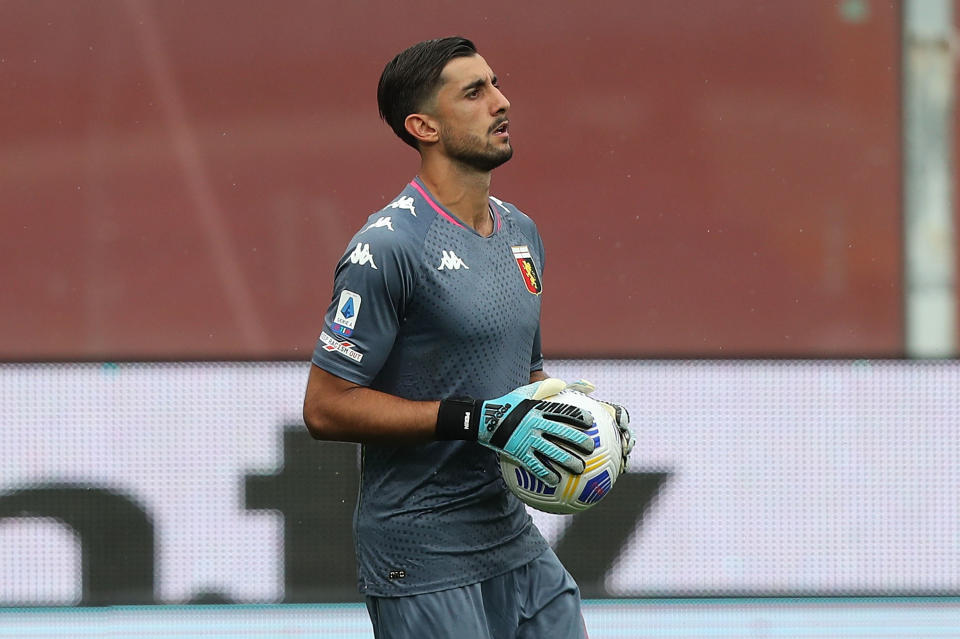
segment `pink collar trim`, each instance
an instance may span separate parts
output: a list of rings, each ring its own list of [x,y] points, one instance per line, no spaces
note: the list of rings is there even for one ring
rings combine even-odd
[[[440,207],[432,198],[428,193],[418,182],[416,178],[409,183],[421,194],[421,195],[433,209],[436,213],[451,223],[462,228],[467,228],[466,226],[455,219]],[[500,213],[492,206],[491,206],[495,219],[497,232],[502,228],[502,219]]]

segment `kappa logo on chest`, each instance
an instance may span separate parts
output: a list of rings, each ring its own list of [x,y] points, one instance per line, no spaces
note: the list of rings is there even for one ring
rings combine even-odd
[[[442,258],[437,270],[458,270],[462,268],[469,270],[469,267],[464,262],[454,251],[442,250]]]

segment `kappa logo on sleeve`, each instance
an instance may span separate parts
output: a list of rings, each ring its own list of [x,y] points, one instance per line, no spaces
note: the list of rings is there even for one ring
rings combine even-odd
[[[409,211],[415,218],[417,215],[415,211],[414,200],[412,196],[402,196],[385,207],[386,208],[392,208]]]
[[[387,216],[380,216],[376,221],[371,223],[364,228],[360,232],[361,234],[371,229],[380,228],[386,228],[392,232],[394,230],[392,226],[392,221],[391,217]]]
[[[526,287],[529,292],[538,296],[542,291],[542,285],[541,280],[527,245],[521,246],[512,246],[511,249],[515,260],[519,268]]]
[[[336,339],[325,332],[321,332],[320,336],[320,340],[324,345],[324,350],[331,352],[336,352],[345,357],[357,363],[361,362],[363,358],[363,354],[354,349],[354,344],[346,340],[342,341]]]
[[[334,332],[343,336],[349,337],[352,333],[355,327],[362,299],[360,295],[348,290],[344,290],[340,296],[334,321],[331,327]]]
[[[351,254],[350,253],[349,260],[350,262],[361,266],[368,264],[375,270],[379,270],[374,261],[374,257],[371,251],[368,243],[359,243],[359,241]]]

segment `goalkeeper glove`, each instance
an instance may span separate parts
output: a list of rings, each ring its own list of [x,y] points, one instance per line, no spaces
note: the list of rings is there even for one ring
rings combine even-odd
[[[622,449],[622,464],[619,472],[622,473],[626,470],[628,457],[634,446],[635,440],[632,432],[629,427],[630,419],[629,414],[626,408],[620,405],[601,400],[597,400],[606,408],[618,426],[620,430]],[[565,390],[573,390],[588,395],[595,390],[595,385],[588,381],[581,379],[566,386]]]
[[[567,384],[562,380],[552,378],[520,387],[501,397],[489,400],[449,399],[441,401],[437,423],[437,438],[441,440],[474,440],[503,454],[516,463],[526,468],[549,486],[557,486],[560,478],[552,464],[557,464],[575,475],[584,471],[584,459],[563,448],[559,443],[587,455],[593,451],[595,445],[593,439],[584,433],[593,425],[593,416],[587,411],[573,405],[542,400],[562,390]]]

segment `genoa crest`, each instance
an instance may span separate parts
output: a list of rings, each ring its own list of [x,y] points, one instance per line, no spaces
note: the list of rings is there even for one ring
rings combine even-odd
[[[542,284],[534,262],[527,245],[511,247],[514,258],[519,268],[526,287],[529,292],[538,296],[542,291]]]

